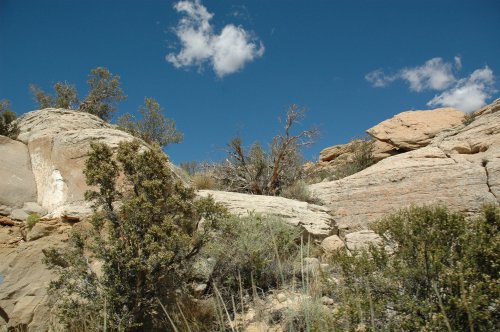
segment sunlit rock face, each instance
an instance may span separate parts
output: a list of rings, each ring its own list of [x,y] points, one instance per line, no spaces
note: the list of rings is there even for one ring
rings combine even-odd
[[[29,153],[32,171],[36,185],[38,203],[49,211],[52,217],[67,216],[77,217],[90,213],[90,208],[84,200],[84,192],[88,190],[82,170],[92,141],[102,141],[114,148],[121,141],[128,141],[134,139],[131,135],[116,128],[93,115],[86,113],[61,109],[44,109],[24,114],[19,120],[20,133],[17,139],[26,144]]]
[[[500,202],[500,114],[499,99],[496,102],[479,111],[474,121],[468,125],[458,124],[452,129],[447,129],[435,134],[433,139],[422,148],[389,157],[362,171],[343,179],[310,185],[310,190],[330,208],[339,230],[341,236],[357,231],[368,228],[370,223],[379,218],[400,208],[410,205],[441,204],[455,210],[473,214],[481,209],[482,204],[489,202]]]

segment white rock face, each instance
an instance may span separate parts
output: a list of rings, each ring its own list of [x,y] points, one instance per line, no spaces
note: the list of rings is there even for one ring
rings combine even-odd
[[[11,213],[13,209],[19,208],[23,206],[24,202],[37,201],[37,195],[35,181],[31,168],[30,157],[26,145],[20,142],[16,141],[4,136],[0,136],[0,214],[7,215]]]
[[[287,222],[295,226],[299,226],[303,228],[307,234],[316,239],[321,239],[333,234],[336,230],[334,226],[332,217],[329,214],[329,209],[322,206],[307,203],[281,197],[277,197],[257,195],[252,195],[239,193],[207,190],[201,190],[197,193],[203,197],[212,196],[216,202],[219,202],[225,205],[231,213],[238,215],[247,215],[253,212],[268,215],[273,215],[281,217]]]
[[[27,144],[38,194],[37,198],[40,205],[50,211],[52,217],[64,216],[69,218],[80,217],[84,214],[90,212],[88,205],[84,200],[84,193],[88,188],[85,182],[85,177],[82,171],[92,141],[102,141],[115,148],[122,141],[128,141],[134,139],[131,135],[117,129],[93,115],[87,113],[57,109],[45,109],[24,114],[19,120],[20,133],[18,139]],[[71,212],[76,210],[78,215],[73,216]]]
[[[350,233],[368,228],[371,222],[400,208],[414,204],[418,205],[441,204],[454,210],[472,213],[478,212],[484,202],[500,202],[500,112],[488,112],[477,117],[475,121],[468,126],[460,125],[454,130],[448,130],[437,135],[428,146],[409,152],[390,157],[356,174],[340,180],[315,184],[310,186],[310,191],[330,207],[342,237]]]

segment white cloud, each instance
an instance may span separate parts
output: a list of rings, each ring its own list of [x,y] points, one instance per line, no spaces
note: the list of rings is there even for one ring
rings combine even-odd
[[[494,86],[494,76],[492,70],[487,66],[482,69],[475,70],[469,77],[458,80],[452,88],[436,96],[426,104],[429,106],[448,106],[457,108],[465,112],[470,112],[475,111],[486,104],[487,99],[490,98],[495,91]]]
[[[175,30],[175,32],[180,41],[181,47],[179,53],[171,53],[166,56],[166,60],[173,64],[177,68],[196,66],[200,68],[206,63],[209,63],[212,67],[216,74],[220,77],[237,72],[243,68],[245,64],[263,55],[265,48],[261,42],[257,44],[256,40],[252,38],[251,34],[242,28],[231,24],[226,25],[219,34],[215,33],[210,22],[213,16],[201,3],[200,0],[185,0],[179,2],[174,5],[174,9],[180,13],[184,14]]]
[[[410,85],[411,90],[419,92],[426,89],[438,90],[442,90],[446,88],[456,80],[452,72],[452,65],[444,62],[442,58],[434,58],[427,61],[424,65],[411,68],[406,68],[401,70],[399,76],[402,79],[407,81]]]
[[[455,68],[458,70],[460,70],[462,67],[461,57],[459,56],[455,56],[454,58],[455,64]]]
[[[385,74],[382,69],[378,69],[378,70],[373,71],[365,75],[365,79],[371,83],[375,87],[384,87],[398,78],[396,75],[391,76],[385,75]]]
[[[454,74],[454,70],[459,71],[462,67],[461,57],[457,56],[454,59],[454,63],[446,62],[441,58],[433,58],[425,62],[423,65],[409,68],[404,68],[392,75],[385,74],[383,70],[379,69],[369,73],[364,78],[375,87],[385,87],[396,80],[402,80],[408,82],[410,90],[420,92],[427,90],[442,91],[437,95],[426,104],[429,106],[445,106],[454,107],[466,112],[474,111],[485,105],[487,101],[492,95],[496,91],[494,77],[492,70],[487,66],[482,69],[475,70],[469,77],[457,79]]]

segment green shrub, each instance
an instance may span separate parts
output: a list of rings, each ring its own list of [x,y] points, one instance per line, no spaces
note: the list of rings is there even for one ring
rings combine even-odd
[[[177,304],[186,292],[190,264],[217,228],[218,221],[226,217],[226,210],[210,198],[195,200],[195,192],[191,189],[183,186],[170,169],[167,158],[159,148],[140,152],[139,142],[120,142],[115,159],[111,148],[104,144],[91,143],[91,150],[84,169],[88,185],[97,189],[86,193],[86,198],[94,203],[96,211],[91,220],[92,227],[86,237],[80,234],[74,234],[71,240],[71,246],[63,251],[54,249],[44,251],[47,265],[59,275],[50,283],[49,292],[54,300],[52,305],[60,320],[67,330],[74,330],[86,325],[86,320],[100,322],[110,330],[164,330],[172,328],[164,312],[176,311]],[[89,265],[89,260],[99,260],[102,264],[101,274],[97,275]],[[124,176],[125,186],[118,186],[116,182],[120,174]],[[204,218],[203,229],[198,229],[198,222]],[[115,203],[119,198],[122,204],[118,207]]]
[[[274,136],[269,144],[269,148],[265,149],[259,142],[255,142],[249,149],[245,148],[239,135],[232,139],[228,146],[228,155],[224,162],[213,166],[213,174],[224,190],[254,194],[275,196],[280,194],[283,189],[302,177],[303,173],[303,157],[301,152],[303,147],[312,145],[318,133],[316,129],[307,130],[294,134],[294,124],[300,123],[305,115],[305,109],[292,104],[287,111],[283,133]]]
[[[463,124],[467,126],[468,125],[472,123],[476,118],[476,113],[474,112],[468,112],[470,113],[466,113],[462,121]]]
[[[334,322],[334,317],[332,314],[331,310],[322,304],[320,299],[314,298],[305,298],[286,311],[284,321],[285,331],[293,332],[308,331],[319,331],[324,332],[335,331]]]
[[[2,99],[0,102],[0,135],[6,136],[15,139],[19,133],[18,127],[15,121],[16,119],[16,113],[10,109],[10,101],[6,99]]]
[[[32,214],[31,214],[27,217],[26,222],[27,226],[30,228],[34,227],[36,223],[40,220],[40,216],[38,214],[34,213]]]
[[[244,292],[251,292],[252,287],[256,287],[265,291],[276,286],[285,284],[293,275],[293,263],[297,258],[300,248],[294,241],[300,236],[300,230],[288,224],[276,217],[263,217],[256,215],[252,215],[245,217],[233,217],[227,220],[223,231],[216,240],[209,245],[207,253],[216,259],[216,264],[212,278],[215,283],[219,285],[226,299],[230,300],[232,294],[235,298],[239,298],[240,287]]]
[[[118,125],[122,130],[126,131],[135,136],[142,139],[150,144],[155,143],[163,147],[167,146],[174,143],[180,143],[183,139],[183,134],[176,129],[176,125],[174,121],[163,115],[163,110],[159,104],[155,99],[146,97],[144,100],[144,105],[139,108],[139,112],[141,115],[141,119],[137,120],[133,120],[133,115],[127,113],[118,119]]]
[[[385,243],[392,246],[394,252],[389,255],[382,247],[372,247],[367,251],[354,255],[340,253],[333,259],[341,276],[339,286],[332,288],[332,295],[340,304],[339,329],[350,330],[361,324],[370,330],[427,331],[490,331],[498,329],[500,322],[500,264],[500,208],[488,204],[478,218],[467,218],[463,214],[451,212],[441,207],[411,207],[389,216],[375,224],[374,230],[384,238]]]
[[[293,199],[306,202],[313,204],[317,204],[321,205],[323,203],[316,197],[314,197],[307,187],[307,184],[303,180],[299,180],[294,183],[284,188],[281,194],[282,197]]]
[[[340,179],[346,177],[359,172],[367,168],[375,163],[373,159],[373,142],[368,138],[352,141],[351,145],[352,159],[344,162],[336,167],[334,172],[335,178]]]
[[[211,174],[204,172],[206,173],[197,173],[192,176],[191,180],[192,184],[196,189],[201,190],[213,190],[217,189],[218,186],[216,181]]]

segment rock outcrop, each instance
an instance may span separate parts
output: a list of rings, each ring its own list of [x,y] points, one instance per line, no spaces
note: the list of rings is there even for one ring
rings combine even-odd
[[[90,210],[88,206],[84,201],[84,193],[88,188],[85,182],[85,177],[82,172],[91,141],[102,141],[113,147],[117,146],[120,141],[132,140],[133,136],[116,128],[97,117],[88,113],[56,109],[45,109],[24,114],[18,121],[19,131],[18,139],[27,145],[31,161],[32,169],[36,184],[38,203],[49,211],[52,217],[66,216],[74,218],[88,214]]]
[[[500,194],[499,180],[500,176],[500,112],[489,111],[477,116],[475,120],[467,126],[459,125],[453,130],[449,129],[436,135],[428,146],[412,151],[387,158],[372,166],[358,173],[340,180],[310,185],[311,192],[327,204],[331,208],[341,236],[367,228],[371,222],[389,213],[411,204],[442,204],[454,210],[472,213],[478,212],[482,204],[488,202],[499,202]],[[397,144],[403,144],[401,139]],[[410,144],[407,148],[416,146]],[[423,137],[421,143],[426,141]]]
[[[46,232],[27,240],[26,235],[30,233],[34,234],[39,231],[28,230],[25,226],[21,225],[10,227],[0,227],[0,307],[7,317],[0,318],[0,331],[3,327],[21,331],[47,331],[48,325],[49,309],[47,305],[47,286],[54,276],[46,267],[42,261],[43,255],[42,250],[52,247],[59,247],[64,244],[68,237],[66,230],[70,227],[53,220],[40,222],[34,227],[43,228],[50,228],[51,232]]]
[[[25,202],[32,202],[37,200],[37,195],[35,179],[31,170],[31,164],[27,146],[20,142],[16,141],[4,136],[0,136],[0,214],[9,215],[13,209],[21,208]]]
[[[450,129],[461,123],[465,115],[464,113],[452,108],[442,108],[438,109],[421,111],[409,111],[400,113],[390,119],[386,120],[375,126],[367,130],[367,133],[378,140],[389,144],[402,151],[408,151],[420,148],[428,145],[435,136],[444,130]]]
[[[332,218],[329,214],[329,209],[322,206],[307,203],[281,197],[276,197],[229,192],[206,190],[201,190],[197,193],[203,197],[212,196],[215,201],[224,204],[231,213],[238,215],[247,215],[251,213],[257,213],[265,215],[272,215],[281,217],[288,223],[294,226],[299,226],[305,231],[306,235],[310,235],[314,239],[322,239],[336,232]]]

